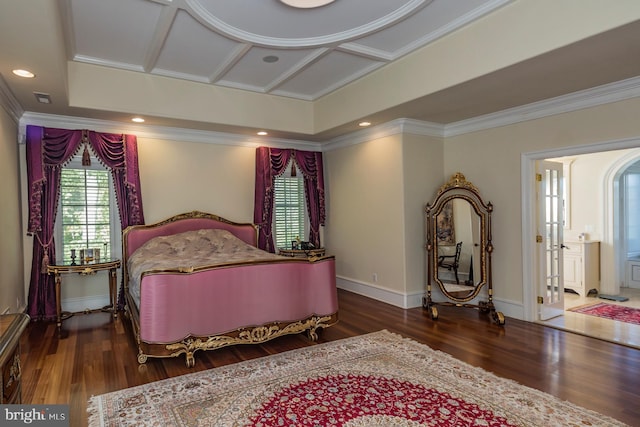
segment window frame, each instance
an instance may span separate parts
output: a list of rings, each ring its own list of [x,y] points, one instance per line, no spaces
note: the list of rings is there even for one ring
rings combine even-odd
[[[284,178],[295,178],[301,182],[302,190],[302,208],[304,215],[304,219],[303,232],[301,236],[299,236],[301,241],[307,241],[310,228],[310,223],[308,211],[306,191],[304,185],[304,177],[300,174],[294,177],[291,176],[291,170],[288,166],[286,172],[276,177],[274,181],[273,208],[272,234],[274,238],[274,246],[277,250],[283,246],[279,245],[278,246],[276,225],[277,221],[276,196],[276,180]],[[284,249],[291,249],[291,244],[285,244]]]
[[[112,173],[109,168],[103,165],[98,161],[92,161],[91,165],[87,166],[82,165],[82,153],[80,152],[73,157],[71,161],[64,165],[61,169],[72,169],[101,170],[106,171],[108,176],[110,221],[109,220],[110,243],[110,259],[121,259],[122,244],[121,241],[121,226]],[[62,202],[58,199],[58,203],[54,228],[55,246],[57,262],[68,258],[64,252],[63,246],[62,207]],[[104,260],[106,260],[106,255],[102,255]],[[75,254],[78,258],[80,254]]]

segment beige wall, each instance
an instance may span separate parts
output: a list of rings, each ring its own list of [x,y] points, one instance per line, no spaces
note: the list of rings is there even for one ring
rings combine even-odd
[[[4,110],[0,107],[0,194],[2,198],[2,208],[0,214],[0,314],[8,310],[13,313],[20,311],[26,304],[25,286],[23,278],[21,220],[19,158],[17,140],[17,125]]]
[[[327,249],[336,256],[337,275],[346,279],[371,284],[398,292],[403,292],[403,230],[402,157],[402,140],[399,134],[327,152],[325,162],[328,200],[325,242]]]
[[[255,177],[255,147],[237,146],[138,138],[140,176],[145,219],[147,223],[157,222],[173,215],[187,211],[198,210],[215,213],[221,216],[237,222],[253,222],[254,189]]]
[[[493,202],[495,209],[493,217],[493,240],[495,248],[493,256],[493,280],[496,299],[517,305],[523,303],[523,264],[521,162],[522,155],[567,147],[584,149],[582,146],[629,138],[640,138],[640,124],[637,113],[640,109],[640,98],[628,100],[497,128],[447,138],[445,145],[445,168],[448,175],[457,171],[463,172],[481,191],[485,199]]]
[[[337,274],[342,287],[390,301],[400,305],[414,304],[421,299],[424,280],[424,233],[423,206],[440,184],[442,173],[442,139],[406,134],[396,134],[329,151],[325,155],[328,201],[327,222],[325,243],[328,251],[336,256]]]
[[[408,301],[412,305],[419,304],[424,293],[426,262],[425,247],[426,235],[424,215],[425,204],[434,198],[437,189],[443,184],[443,146],[444,142],[442,138],[403,134],[403,176],[405,225],[404,230],[404,243],[406,278],[405,292],[410,295],[416,295],[418,300]]]

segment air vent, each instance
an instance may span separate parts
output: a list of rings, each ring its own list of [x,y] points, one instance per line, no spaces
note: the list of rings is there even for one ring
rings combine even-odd
[[[45,93],[34,92],[34,95],[39,103],[47,104],[51,104],[52,103],[50,95]]]

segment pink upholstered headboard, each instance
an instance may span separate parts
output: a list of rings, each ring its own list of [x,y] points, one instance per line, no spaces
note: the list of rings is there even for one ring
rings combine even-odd
[[[257,228],[254,224],[246,223],[236,223],[215,215],[197,211],[187,213],[180,214],[158,223],[147,225],[141,225],[128,227],[123,233],[123,256],[126,260],[137,249],[146,242],[155,237],[202,229],[222,229],[227,230],[250,245],[257,246]]]

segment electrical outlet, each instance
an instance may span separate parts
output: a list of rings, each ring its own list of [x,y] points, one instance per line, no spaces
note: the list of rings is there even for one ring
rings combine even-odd
[[[372,278],[374,283],[376,283],[378,279],[378,275],[377,273],[373,273]]]

